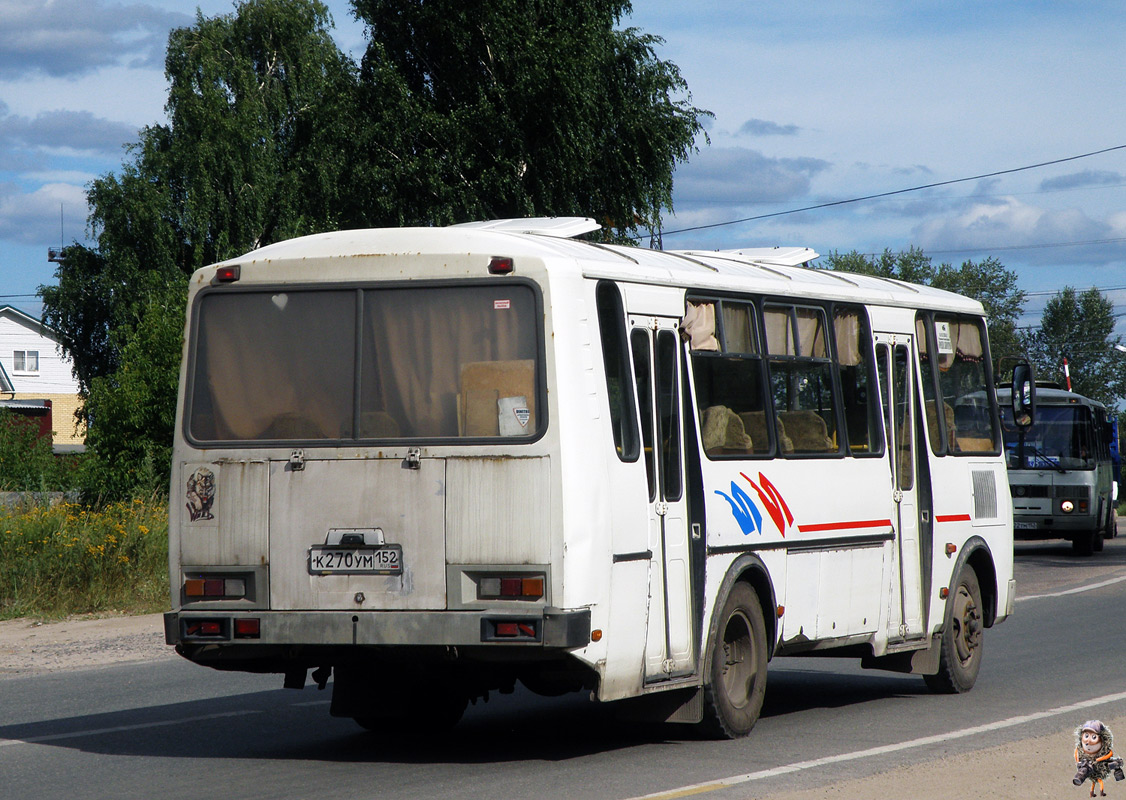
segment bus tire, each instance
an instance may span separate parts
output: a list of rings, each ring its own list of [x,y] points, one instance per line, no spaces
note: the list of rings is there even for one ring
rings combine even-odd
[[[749,584],[738,581],[730,591],[721,610],[714,640],[711,644],[704,691],[704,728],[709,734],[718,738],[737,738],[749,734],[759,716],[765,693],[767,673],[767,644],[765,623],[759,598]]]
[[[1074,554],[1083,557],[1091,556],[1095,550],[1095,538],[1100,533],[1094,529],[1089,531],[1081,531],[1075,534],[1072,538],[1072,549]]]
[[[972,567],[965,565],[960,570],[946,605],[940,648],[939,668],[937,674],[924,676],[925,683],[932,691],[940,693],[967,693],[975,684],[980,668],[983,651],[983,624],[981,591],[977,576]]]

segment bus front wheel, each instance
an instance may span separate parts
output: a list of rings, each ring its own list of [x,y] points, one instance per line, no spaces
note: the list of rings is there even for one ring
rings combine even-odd
[[[1075,534],[1072,539],[1072,549],[1074,554],[1083,557],[1090,556],[1096,551],[1101,549],[1102,530],[1098,529],[1093,530],[1081,531]],[[1096,545],[1096,540],[1100,541]]]
[[[709,659],[705,692],[705,726],[709,733],[717,737],[736,738],[748,734],[759,717],[765,693],[767,670],[767,647],[765,623],[759,599],[749,584],[740,582],[732,588],[721,611]]]
[[[939,670],[937,674],[923,676],[927,685],[932,691],[943,693],[961,693],[969,691],[974,685],[981,665],[983,645],[983,622],[981,592],[976,573],[967,565],[962,567],[947,602],[940,646]]]

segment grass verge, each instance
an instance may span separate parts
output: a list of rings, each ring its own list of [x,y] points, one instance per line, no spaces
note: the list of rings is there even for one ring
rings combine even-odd
[[[0,619],[27,617],[51,619],[82,613],[153,613],[167,609],[169,600],[167,570],[168,544],[167,506],[164,502],[135,500],[95,510],[74,504],[36,505],[23,509],[0,509]]]

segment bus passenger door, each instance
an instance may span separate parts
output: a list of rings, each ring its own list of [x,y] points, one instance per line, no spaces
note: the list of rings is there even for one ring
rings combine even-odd
[[[920,548],[919,504],[916,474],[916,383],[913,366],[912,336],[899,334],[876,334],[878,366],[891,471],[894,508],[892,515],[899,568],[899,615],[893,612],[889,619],[889,639],[916,639],[924,634],[922,556]]]
[[[695,657],[692,630],[692,600],[690,579],[689,536],[681,413],[683,388],[679,379],[682,351],[674,319],[651,319],[649,328],[635,327],[630,334],[649,492],[649,548],[651,552],[645,662],[645,681],[651,682],[689,674],[693,671]]]

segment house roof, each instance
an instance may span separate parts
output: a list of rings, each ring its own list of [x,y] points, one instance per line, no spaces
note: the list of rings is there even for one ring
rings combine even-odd
[[[4,304],[0,306],[0,316],[6,316],[21,324],[50,339],[54,342],[58,343],[58,338],[53,329],[43,323],[40,319],[17,308],[8,304]]]

